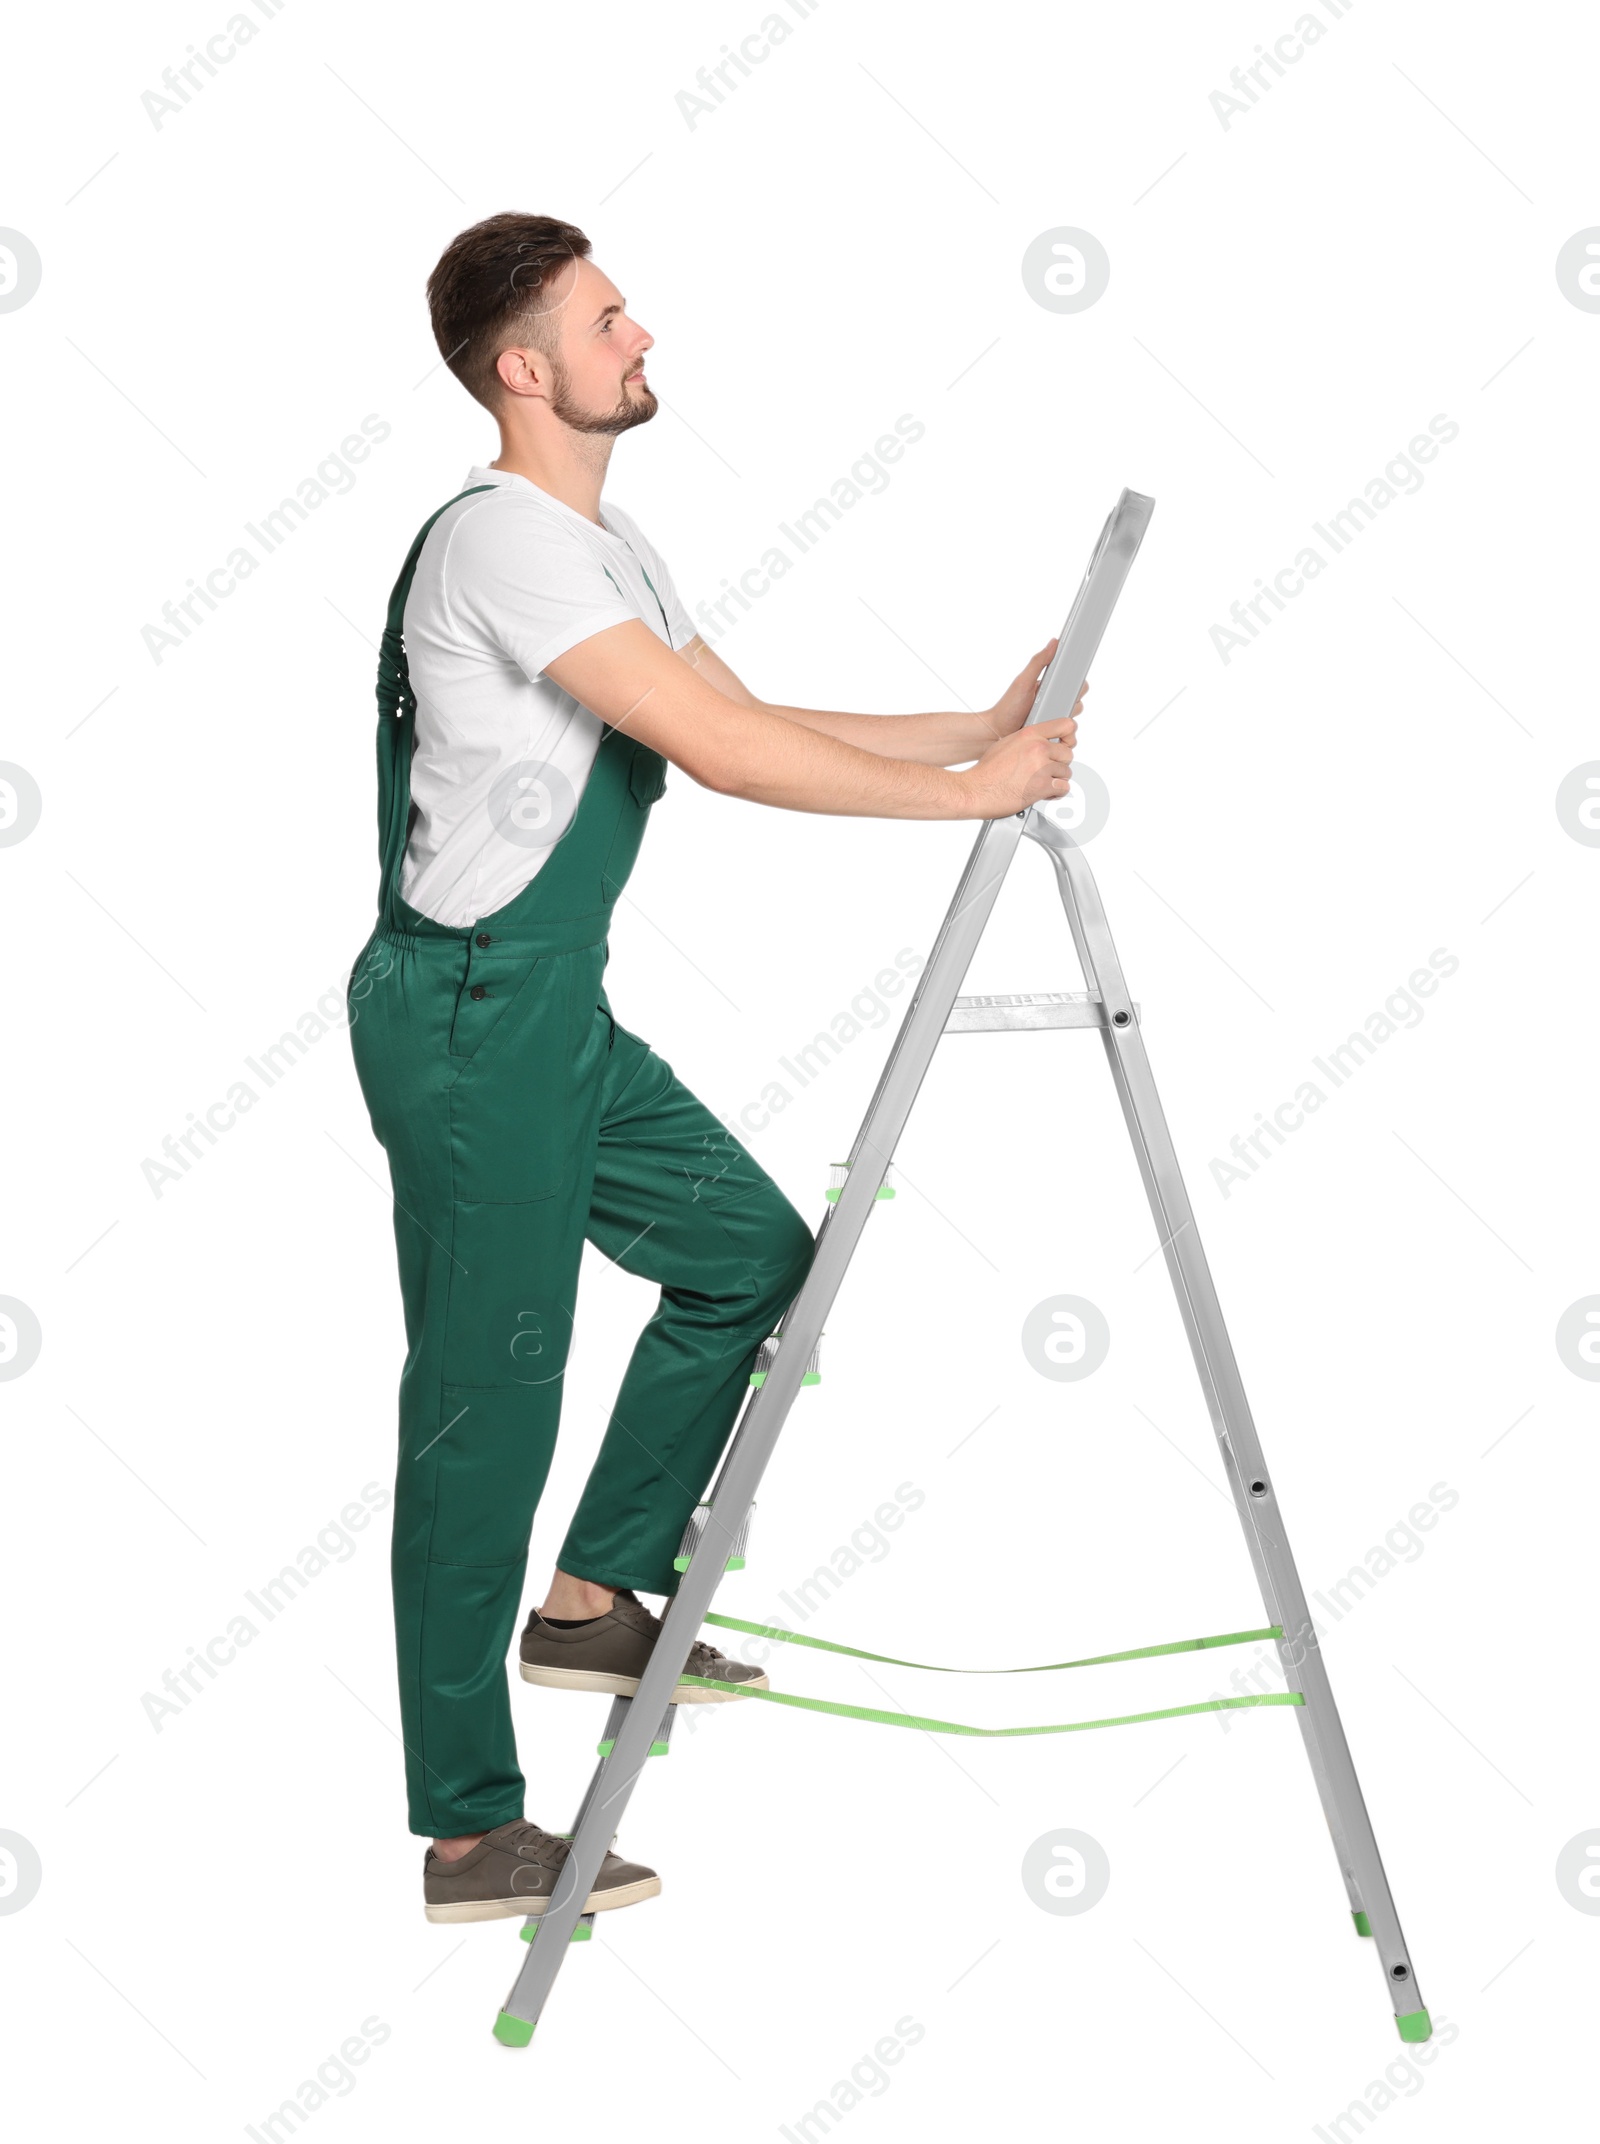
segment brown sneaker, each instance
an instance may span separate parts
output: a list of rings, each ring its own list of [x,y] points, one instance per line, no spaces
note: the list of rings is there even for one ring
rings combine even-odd
[[[513,1820],[494,1828],[460,1859],[446,1862],[430,1847],[424,1861],[425,1914],[432,1923],[464,1923],[543,1913],[548,1904],[560,1870],[570,1850],[570,1840],[549,1834],[527,1820]],[[623,1907],[661,1893],[661,1881],[655,1872],[608,1851],[583,1911],[589,1913]]]
[[[520,1643],[521,1675],[527,1682],[555,1688],[602,1691],[614,1695],[633,1696],[662,1624],[630,1590],[618,1591],[610,1613],[570,1629],[555,1628],[532,1611]],[[718,1702],[737,1697],[741,1692],[769,1688],[767,1675],[754,1665],[733,1661],[703,1640],[695,1642],[685,1667],[686,1674],[707,1677],[724,1686],[716,1690],[678,1683],[671,1703]]]

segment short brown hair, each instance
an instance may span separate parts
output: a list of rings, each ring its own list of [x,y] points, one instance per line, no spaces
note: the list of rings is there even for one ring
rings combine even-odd
[[[432,326],[441,355],[462,384],[483,405],[494,411],[503,392],[496,368],[499,355],[507,348],[527,343],[554,357],[559,345],[562,312],[543,295],[567,265],[590,254],[590,241],[578,227],[552,217],[505,211],[458,233],[440,258],[426,285]]]

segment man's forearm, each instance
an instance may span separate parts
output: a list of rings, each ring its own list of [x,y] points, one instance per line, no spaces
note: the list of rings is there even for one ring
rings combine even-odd
[[[879,756],[945,767],[973,761],[996,740],[998,732],[985,715],[971,712],[933,712],[885,716],[803,708],[760,702],[764,711],[828,735]]]
[[[678,652],[684,661],[727,699],[824,734],[881,757],[940,767],[963,765],[975,759],[991,746],[1000,732],[990,714],[946,711],[889,716],[795,707],[762,701],[698,636]]]
[[[946,772],[941,766],[894,758],[807,724],[787,722],[782,709],[762,705],[747,711],[747,719],[724,738],[724,758],[715,775],[691,766],[685,769],[705,785],[749,801],[795,810],[915,819],[951,819],[981,815],[968,794],[968,776]]]
[[[604,724],[627,733],[712,791],[780,808],[833,814],[932,819],[990,818],[1018,812],[1042,798],[1067,792],[1076,721],[986,737],[987,719],[973,716],[873,717],[784,709],[762,704],[713,656],[683,661],[687,650],[671,651],[636,617],[598,630],[545,665],[545,675]],[[833,731],[836,724],[879,742],[898,731],[902,754],[865,746]],[[994,723],[1025,721],[1027,709],[1020,693],[996,707]],[[962,772],[948,771],[946,756],[978,763]]]

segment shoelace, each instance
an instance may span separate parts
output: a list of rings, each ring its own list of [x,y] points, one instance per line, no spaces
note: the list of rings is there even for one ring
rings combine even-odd
[[[571,1843],[567,1840],[548,1833],[529,1820],[518,1820],[503,1843],[523,1857],[542,1862],[546,1859],[546,1849],[557,1848],[563,1856]]]
[[[718,1668],[730,1665],[727,1655],[703,1640],[696,1640],[692,1646],[684,1672],[710,1676]],[[619,1591],[617,1601],[627,1601],[649,1626],[652,1637],[658,1636],[662,1627],[661,1620],[645,1607],[631,1591]]]

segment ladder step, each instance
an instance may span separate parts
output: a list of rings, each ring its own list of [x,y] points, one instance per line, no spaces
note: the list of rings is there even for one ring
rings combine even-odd
[[[569,1940],[574,1943],[591,1940],[595,1915],[590,1913],[581,1916]],[[541,1923],[539,1918],[533,1917],[526,1921],[520,1932],[521,1941],[532,1942],[538,1934]]]
[[[1104,1029],[1108,1024],[1104,1000],[1094,993],[1028,993],[958,997],[943,1032],[947,1033],[1079,1028]],[[1138,1020],[1139,1006],[1132,1006],[1133,1021]],[[1120,1026],[1130,1024],[1124,1019],[1115,1023]]]
[[[837,1202],[849,1174],[849,1163],[830,1163],[830,1179],[825,1194],[827,1202],[833,1204]],[[889,1165],[885,1168],[883,1180],[875,1194],[877,1200],[892,1199],[896,1194],[893,1166]]]
[[[669,1705],[648,1753],[652,1756],[668,1754],[671,1734],[676,1718],[676,1705]],[[607,1729],[597,1748],[597,1754],[603,1758],[609,1756],[614,1746],[615,1734],[620,1724],[620,1719],[608,1718]],[[624,1705],[631,1703],[630,1699],[613,1700]]]
[[[775,1358],[781,1336],[773,1335],[762,1343],[756,1364],[749,1377],[750,1385],[760,1388]],[[807,1368],[802,1378],[802,1386],[812,1386],[820,1383],[820,1336],[812,1352]]]
[[[679,1551],[674,1560],[674,1569],[680,1572],[686,1571],[704,1533],[710,1510],[709,1504],[700,1504],[691,1515]],[[746,1566],[746,1552],[751,1517],[754,1508],[753,1504],[746,1512],[733,1540],[725,1567],[727,1571],[743,1570]]]

